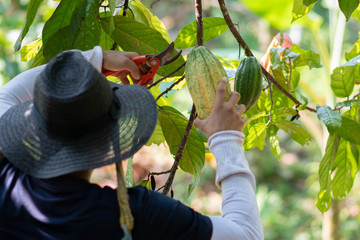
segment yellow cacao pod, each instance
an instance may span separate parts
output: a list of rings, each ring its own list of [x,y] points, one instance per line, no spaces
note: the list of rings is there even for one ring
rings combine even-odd
[[[185,68],[185,75],[187,83],[188,89],[192,98],[194,104],[199,117],[203,119],[207,118],[210,114],[213,107],[217,87],[219,82],[222,77],[227,77],[226,71],[218,58],[207,48],[203,46],[201,46],[192,49],[187,56],[187,60]],[[225,98],[225,101],[228,101],[231,91],[229,83],[227,83]]]

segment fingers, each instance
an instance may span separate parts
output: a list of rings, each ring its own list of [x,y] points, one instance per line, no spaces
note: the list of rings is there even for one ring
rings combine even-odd
[[[244,114],[246,110],[246,106],[243,104],[241,104],[235,107],[237,108],[235,108],[236,112],[240,115],[243,115]]]
[[[240,95],[239,93],[234,91],[234,92],[231,93],[228,103],[231,106],[236,106],[239,101],[241,96]]]
[[[224,102],[224,99],[226,91],[226,85],[227,81],[225,77],[222,77],[219,82],[216,90],[216,94],[214,104],[214,108],[219,106],[220,105]]]

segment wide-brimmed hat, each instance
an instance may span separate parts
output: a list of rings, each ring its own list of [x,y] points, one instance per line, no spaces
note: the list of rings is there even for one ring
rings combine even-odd
[[[40,178],[50,178],[81,170],[91,169],[118,162],[130,157],[142,147],[149,139],[155,127],[157,120],[157,108],[154,98],[146,88],[136,85],[121,85],[108,81],[104,75],[99,72],[77,51],[69,51],[60,54],[51,60],[37,78],[35,83],[33,100],[15,106],[8,110],[0,119],[0,149],[8,160],[15,166],[29,175]]]

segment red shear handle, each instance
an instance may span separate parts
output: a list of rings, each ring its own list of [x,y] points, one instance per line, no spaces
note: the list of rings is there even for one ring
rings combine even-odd
[[[160,65],[160,61],[159,59],[155,57],[150,57],[153,55],[145,55],[141,56],[138,56],[131,59],[142,71],[143,73],[142,77],[139,80],[138,85],[143,85],[145,84],[153,78],[157,71]],[[113,71],[107,70],[102,73],[106,76],[108,76],[125,70],[117,71]]]

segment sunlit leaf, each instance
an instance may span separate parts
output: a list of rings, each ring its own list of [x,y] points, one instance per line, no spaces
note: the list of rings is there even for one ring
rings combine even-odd
[[[332,180],[332,185],[331,183],[333,197],[336,199],[346,196],[349,191],[351,190],[354,180],[357,169],[357,163],[352,152],[350,143],[343,139],[341,139],[336,156],[334,162],[333,169],[335,169],[335,174]]]
[[[316,53],[311,50],[307,50],[301,49],[298,45],[294,44],[293,43],[293,47],[290,50],[296,53],[299,53],[299,56],[295,59],[293,63],[295,67],[307,66],[310,68],[308,69],[317,68],[321,68],[322,66],[320,63],[320,55]]]
[[[105,18],[101,19],[101,23],[103,28],[120,46],[124,51],[129,51],[136,52],[140,55],[153,54],[157,54],[161,52],[169,46],[169,43],[163,38],[161,33],[156,30],[134,20],[121,16],[115,16],[114,19],[115,29],[111,33],[109,30],[109,19]],[[162,76],[167,75],[177,69],[185,61],[181,55],[177,60],[170,64],[160,67],[157,73]],[[184,72],[184,68],[182,68],[173,75],[177,76],[181,76]],[[176,54],[176,51],[173,52]]]
[[[269,136],[269,140],[270,148],[271,151],[277,159],[278,160],[280,160],[281,156],[281,152],[280,143],[279,137],[275,134],[276,135]]]
[[[332,74],[331,75],[331,87],[334,93],[337,97],[349,97],[352,92],[354,88],[355,82],[355,78],[360,74],[356,72],[359,68],[360,64],[360,55],[349,60],[349,61],[342,65],[334,69]]]
[[[357,56],[360,55],[360,32],[359,34],[359,38],[355,43],[351,51],[350,52],[346,52],[345,55],[345,59],[348,61]],[[360,19],[359,20],[360,22]]]
[[[32,59],[37,55],[39,51],[42,46],[42,40],[40,39],[23,46],[20,50],[21,58],[21,60],[26,62],[31,60]]]
[[[359,5],[352,14],[352,18],[353,17],[359,21],[360,21],[360,5]]]
[[[152,145],[153,144],[159,145],[164,142],[165,142],[165,140],[160,123],[158,120],[156,126],[152,135],[146,144],[148,146]]]
[[[308,13],[309,13],[311,9],[312,9],[316,2],[317,1],[311,0],[307,0],[305,4],[305,1],[303,4],[303,0],[294,0],[294,3],[292,11],[292,22],[293,22],[298,19],[302,17]],[[311,3],[312,2],[314,3]]]
[[[332,165],[334,161],[339,146],[340,138],[337,134],[329,135],[326,146],[325,153],[320,163],[318,173],[319,176],[320,190],[316,204],[319,210],[323,213],[327,211],[331,207],[332,199],[330,195],[331,189],[331,175]]]
[[[359,6],[359,0],[338,0],[339,4],[339,6],[341,10],[345,16],[347,21],[350,19],[351,15],[355,9]]]
[[[316,109],[318,118],[323,121],[327,128],[330,134],[333,134],[341,125],[342,120],[341,115],[337,112],[333,111],[330,107],[326,105],[322,106],[317,105]]]
[[[224,19],[225,18],[215,17],[206,17],[208,18],[203,18],[203,41],[206,42],[218,36],[224,32],[228,29],[228,27]],[[192,47],[196,45],[197,43],[197,28],[196,21],[193,21],[193,22],[187,25],[185,25],[179,33],[174,43],[176,48],[178,48],[182,49]]]
[[[136,0],[131,2],[130,1],[130,5],[131,11],[128,11],[128,14],[132,13],[135,19],[135,20],[148,26],[156,30],[162,34],[163,38],[167,40],[168,43],[172,42],[171,41],[167,31],[164,25],[160,19],[156,16],[152,14],[150,10],[143,4],[138,0]]]
[[[24,38],[28,32],[31,25],[37,13],[37,11],[39,7],[43,0],[30,0],[30,3],[29,1],[27,11],[26,15],[25,22],[18,38],[15,44],[14,49],[16,51],[20,50],[22,42]]]
[[[251,0],[237,0],[246,5],[246,7],[269,22],[273,26],[278,29],[286,29],[290,27],[291,21],[291,13],[293,6],[292,1],[286,0],[255,0],[257,1]]]
[[[266,123],[257,123],[250,128],[246,138],[245,137],[244,146],[244,150],[246,151],[252,148],[255,144],[259,137],[261,137],[264,132],[265,131],[267,126]]]
[[[298,123],[286,120],[279,120],[281,121],[274,122],[274,124],[288,134],[291,138],[297,142],[302,145],[309,144],[312,138],[310,134],[299,124]]]

